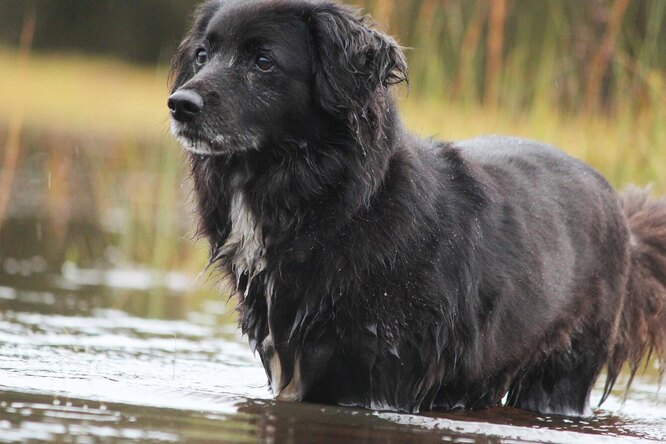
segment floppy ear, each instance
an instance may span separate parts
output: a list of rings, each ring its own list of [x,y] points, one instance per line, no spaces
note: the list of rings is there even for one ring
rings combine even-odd
[[[314,45],[314,74],[315,90],[320,106],[327,112],[340,117],[349,116],[350,112],[361,111],[367,108],[377,93],[382,92],[390,86],[407,80],[407,69],[403,54],[397,43],[390,37],[372,28],[366,17],[361,17],[352,9],[339,5],[332,5],[326,8],[316,9],[311,20],[311,27]]]

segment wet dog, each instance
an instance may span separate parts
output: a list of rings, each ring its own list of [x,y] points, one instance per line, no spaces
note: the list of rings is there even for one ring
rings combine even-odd
[[[599,173],[551,146],[520,138],[486,137],[454,143],[417,138],[404,129],[389,87],[406,80],[406,64],[399,46],[351,9],[333,2],[300,0],[236,1],[203,2],[174,60],[170,105],[173,133],[188,152],[200,220],[199,232],[211,242],[210,261],[226,273],[237,295],[240,326],[261,358],[276,398],[414,412],[423,409],[481,408],[500,404],[505,394],[508,405],[544,412],[577,415],[588,414],[590,389],[604,366],[608,369],[605,397],[626,361],[634,372],[644,354],[654,350],[663,359],[666,345],[666,200],[648,200],[644,192],[632,191],[620,197]]]

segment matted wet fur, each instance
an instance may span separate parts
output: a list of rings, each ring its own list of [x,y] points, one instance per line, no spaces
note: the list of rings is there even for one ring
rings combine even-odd
[[[239,324],[263,362],[276,398],[414,412],[424,409],[479,408],[498,405],[507,393],[507,404],[541,412],[575,415],[588,415],[590,390],[603,367],[608,366],[607,395],[625,361],[635,373],[641,359],[653,351],[662,361],[666,350],[666,200],[649,200],[644,192],[631,191],[620,197],[596,171],[552,147],[520,138],[486,137],[454,143],[417,138],[403,128],[389,86],[406,80],[406,65],[398,45],[350,8],[329,1],[278,0],[270,1],[209,1],[202,4],[172,66],[172,131],[188,151],[200,219],[199,233],[211,242],[211,261],[228,276],[238,300]]]

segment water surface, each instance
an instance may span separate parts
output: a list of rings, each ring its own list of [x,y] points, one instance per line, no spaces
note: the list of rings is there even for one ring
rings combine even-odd
[[[182,309],[193,285],[191,277],[136,268],[128,270],[81,270],[66,264],[61,273],[35,273],[21,277],[20,267],[2,270],[0,290],[0,442],[33,442],[61,440],[75,442],[122,442],[126,441],[169,442],[219,440],[229,442],[320,442],[350,440],[373,442],[645,442],[666,440],[666,394],[658,392],[658,373],[650,363],[646,372],[638,376],[626,401],[619,390],[590,419],[580,420],[543,416],[506,407],[476,412],[431,413],[414,415],[275,401],[270,398],[264,371],[228,317],[234,306],[221,298],[205,299],[193,309]],[[169,309],[158,316],[150,316],[150,301],[156,298]],[[601,386],[596,389],[592,399],[599,400]]]

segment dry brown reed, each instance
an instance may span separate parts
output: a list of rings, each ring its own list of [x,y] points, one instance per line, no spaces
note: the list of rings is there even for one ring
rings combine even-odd
[[[22,102],[14,104],[14,110],[8,126],[8,133],[4,151],[3,162],[0,166],[0,205],[0,229],[2,226],[10,195],[13,181],[18,163],[21,135],[25,113],[25,104]],[[18,58],[18,63],[19,67],[18,72],[19,79],[18,84],[24,88],[26,87],[28,75],[32,41],[34,36],[36,20],[36,11],[32,6],[25,15],[20,42]]]

